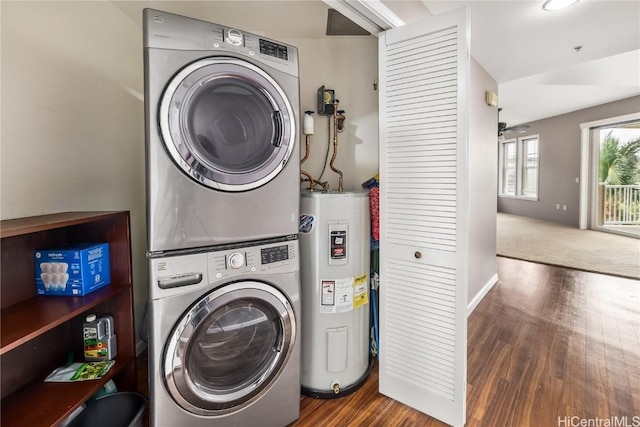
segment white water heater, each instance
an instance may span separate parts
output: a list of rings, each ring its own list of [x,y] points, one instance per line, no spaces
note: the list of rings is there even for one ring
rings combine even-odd
[[[347,192],[305,191],[301,194],[299,242],[301,259],[302,365],[301,381],[303,395],[328,398],[341,396],[356,390],[368,378],[370,362],[369,352],[370,342],[369,268],[370,264],[370,220],[369,197],[367,191]]]

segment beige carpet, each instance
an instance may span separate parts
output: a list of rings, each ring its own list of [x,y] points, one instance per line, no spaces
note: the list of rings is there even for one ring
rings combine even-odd
[[[640,279],[640,240],[608,233],[589,230],[582,230],[569,226],[498,212],[497,229],[497,254],[501,256],[601,273]]]

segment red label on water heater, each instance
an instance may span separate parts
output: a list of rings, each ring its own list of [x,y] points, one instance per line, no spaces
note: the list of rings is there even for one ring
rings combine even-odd
[[[330,236],[331,240],[331,251],[330,255],[331,259],[346,259],[346,231],[339,230],[341,231],[332,231]]]

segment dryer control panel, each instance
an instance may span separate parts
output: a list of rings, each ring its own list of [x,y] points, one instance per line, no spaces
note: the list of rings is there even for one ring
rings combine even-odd
[[[298,52],[296,47],[289,45],[261,36],[222,25],[147,8],[143,12],[144,48],[198,51],[209,51],[213,57],[228,54],[232,56],[241,56],[255,60],[292,75],[298,77]]]

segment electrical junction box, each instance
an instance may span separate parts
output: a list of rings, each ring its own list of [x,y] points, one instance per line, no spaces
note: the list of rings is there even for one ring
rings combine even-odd
[[[325,115],[325,116],[334,114],[334,107],[333,103],[335,99],[335,95],[334,90],[330,89],[326,89],[325,86],[321,86],[318,90],[317,95],[317,113],[320,115]]]

